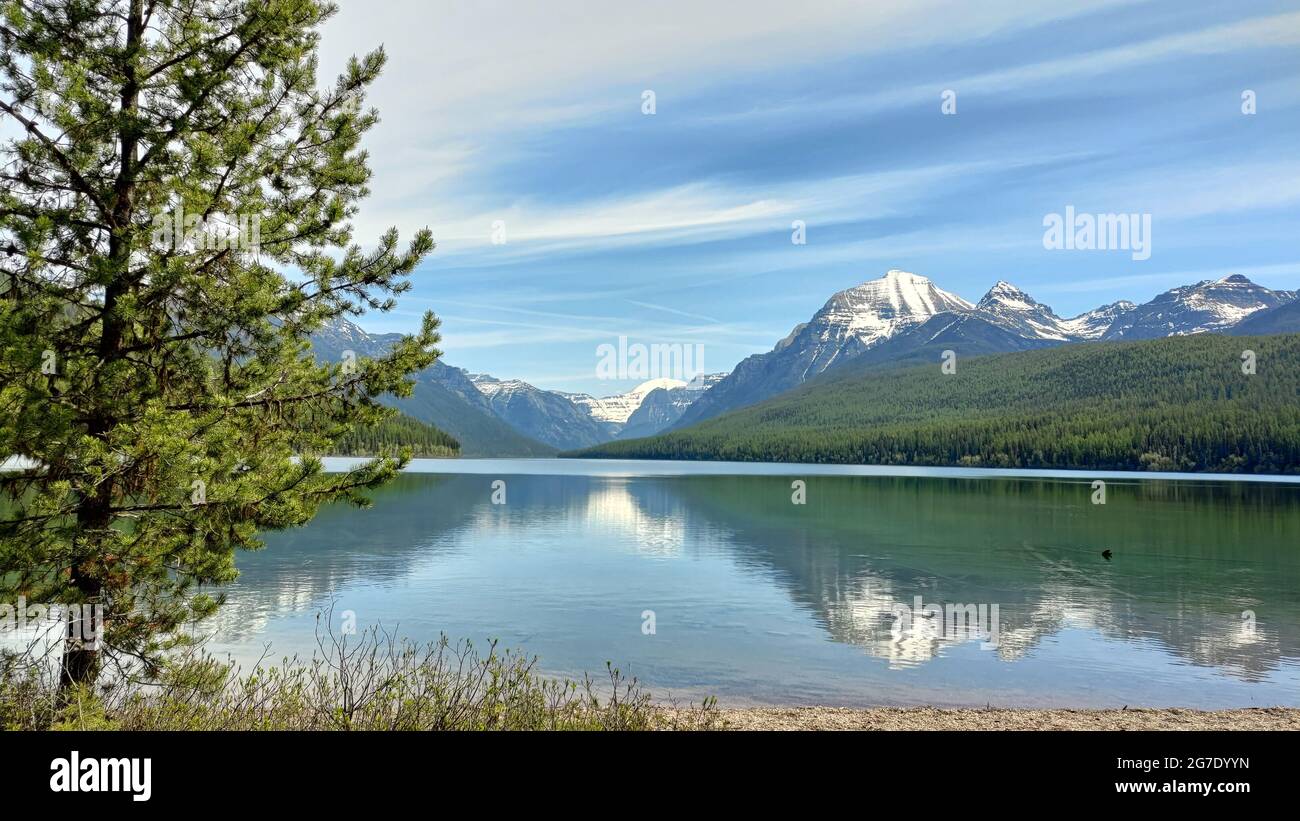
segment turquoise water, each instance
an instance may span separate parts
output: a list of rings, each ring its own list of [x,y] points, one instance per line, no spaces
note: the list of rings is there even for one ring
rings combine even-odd
[[[661,699],[717,695],[724,704],[906,704],[1044,706],[1300,706],[1300,486],[1293,483],[1242,483],[1198,476],[1182,482],[1107,473],[1106,504],[1092,504],[1094,474],[968,475],[932,469],[888,470],[792,466],[535,460],[440,460],[426,463],[375,494],[374,508],[329,507],[304,529],[267,535],[267,550],[239,556],[240,580],[228,588],[229,603],[213,623],[211,648],[242,660],[312,651],[318,613],[352,611],[360,628],[378,624],[414,640],[495,638],[539,656],[541,669],[558,674],[600,673],[606,661],[639,678]],[[921,605],[997,605],[997,631],[945,629],[947,620],[912,611],[919,595]],[[806,504],[792,504],[792,480],[804,477]],[[504,504],[493,504],[493,482],[504,481]]]

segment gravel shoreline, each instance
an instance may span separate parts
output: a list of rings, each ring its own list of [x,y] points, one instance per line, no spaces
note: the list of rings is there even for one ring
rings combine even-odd
[[[1300,730],[1300,708],[1256,708],[1210,711],[1186,709],[1025,709],[853,708],[800,707],[796,708],[722,708],[717,711],[727,729],[744,730],[1169,730]]]

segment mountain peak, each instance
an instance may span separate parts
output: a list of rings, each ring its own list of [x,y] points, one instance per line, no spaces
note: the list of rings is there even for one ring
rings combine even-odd
[[[919,294],[932,290],[937,290],[928,278],[909,272],[898,269],[890,269],[883,276],[866,281],[835,294],[831,299],[850,294],[860,294],[886,298],[895,297],[899,302],[906,303],[908,295]]]
[[[1233,274],[1221,278],[1215,281],[1215,284],[1250,285],[1255,285],[1252,281],[1244,275],[1238,274]]]
[[[500,394],[509,395],[515,392],[537,391],[534,386],[520,379],[500,379],[487,374],[467,374],[467,377],[477,390],[485,396],[492,398]]]
[[[1040,303],[1020,288],[1004,280],[998,280],[981,299],[975,308],[978,313],[995,324],[1027,338],[1054,341],[1067,341],[1072,333],[1065,326],[1066,322],[1056,315],[1049,306]]]
[[[970,303],[960,297],[937,288],[927,277],[896,269],[891,269],[881,276],[835,294],[828,303],[827,308],[837,303],[850,303],[857,309],[874,310],[887,317],[919,316],[926,317],[942,311],[973,307]]]
[[[905,327],[919,323],[940,312],[972,309],[972,305],[960,297],[937,288],[928,278],[897,269],[890,269],[885,275],[836,293],[797,336],[812,335],[817,346],[839,348],[832,340],[853,339],[868,347],[892,335]]]
[[[1025,309],[1038,305],[1038,303],[1024,291],[1016,286],[1004,280],[998,280],[980,300],[977,305],[977,309],[986,307],[995,303],[999,303],[1009,307]]]

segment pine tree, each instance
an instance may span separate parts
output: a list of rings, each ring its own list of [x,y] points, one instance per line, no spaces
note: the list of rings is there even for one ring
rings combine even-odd
[[[322,453],[357,424],[374,424],[388,413],[374,397],[409,394],[408,376],[436,360],[437,320],[431,313],[383,358],[316,364],[308,354],[307,335],[333,317],[390,308],[433,241],[425,229],[403,249],[392,229],[369,251],[354,244],[350,221],[371,177],[360,139],[378,119],[362,98],[385,64],[382,49],[351,61],[332,88],[316,86],[318,30],[335,8],[310,0],[15,0],[0,5],[0,126],[15,137],[0,146],[0,453],[25,457],[25,469],[0,475],[0,597],[38,602],[100,606],[103,632],[79,622],[85,609],[69,607],[62,673],[66,685],[94,682],[106,658],[155,664],[184,637],[178,628],[212,613],[222,601],[202,588],[235,578],[235,550],[259,548],[258,531],[300,525],[332,499],[366,503],[364,491],[392,478],[408,455],[381,457],[348,474],[324,474],[318,460],[294,455]]]

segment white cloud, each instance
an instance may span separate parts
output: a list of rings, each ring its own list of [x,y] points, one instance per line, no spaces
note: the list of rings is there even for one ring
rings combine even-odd
[[[966,78],[954,85],[960,92],[992,93],[1070,77],[1076,79],[1101,75],[1132,68],[1151,62],[1187,55],[1210,55],[1251,48],[1284,46],[1300,44],[1300,12],[1264,17],[1258,17],[1236,23],[1150,39],[1127,45],[1097,50],[1081,54]]]
[[[959,97],[1008,93],[1041,86],[1051,95],[1059,93],[1059,82],[1087,80],[1170,59],[1198,55],[1210,55],[1250,49],[1300,45],[1300,12],[1251,19],[1195,31],[1140,40],[1121,46],[1097,49],[1069,56],[948,79],[936,83],[897,85],[868,93],[835,95],[809,100],[783,101],[760,109],[705,115],[701,120],[717,123],[738,123],[757,120],[777,121],[851,111],[860,114],[913,106],[923,99],[937,108],[940,90],[952,88]],[[1261,86],[1270,88],[1269,101],[1274,106],[1294,104],[1298,96],[1292,82],[1265,83]]]
[[[1036,157],[1022,155],[960,163],[940,163],[926,166],[756,187],[706,182],[563,206],[542,202],[516,202],[507,207],[470,216],[429,222],[439,242],[439,263],[459,266],[492,265],[565,251],[706,241],[773,231],[790,231],[794,219],[804,220],[810,230],[832,224],[892,216],[908,212],[915,205],[971,178],[1050,160],[1060,161],[1064,156]],[[492,245],[493,223],[504,221],[506,244]]]
[[[322,46],[323,66],[338,68],[350,54],[368,51],[382,42],[390,56],[389,72],[376,89],[382,112],[401,127],[418,124],[430,134],[475,132],[487,122],[514,128],[545,112],[563,117],[589,114],[592,90],[626,85],[632,94],[627,101],[629,114],[637,115],[644,81],[673,78],[685,83],[709,82],[724,74],[846,53],[884,52],[934,43],[972,40],[1130,2],[1134,0],[1062,0],[1049,4],[1027,4],[1010,0],[955,4],[941,0],[819,0],[797,3],[779,0],[676,0],[637,4],[584,0],[550,0],[546,2],[387,0],[381,3],[345,0],[337,17],[327,25]]]
[[[375,174],[372,199],[361,208],[357,237],[364,245],[392,224],[404,233],[443,221],[451,183],[470,163],[492,163],[491,135],[626,108],[629,118],[638,116],[642,89],[658,87],[660,106],[670,106],[672,92],[685,93],[728,76],[853,53],[879,53],[936,43],[966,41],[1130,2],[1134,0],[1061,0],[1048,5],[1006,0],[955,5],[941,0],[870,2],[843,0],[791,3],[786,0],[752,0],[741,7],[730,0],[673,0],[644,4],[552,0],[546,3],[391,0],[381,3],[345,0],[337,17],[326,25],[322,40],[321,83],[328,83],[349,57],[384,45],[389,57],[388,67],[370,94],[383,119],[366,140]],[[751,202],[722,206],[743,209],[725,216],[726,220],[756,214],[772,204]],[[650,231],[668,227],[661,215],[648,220]],[[688,217],[686,228],[708,222],[708,216]],[[564,226],[553,220],[548,229],[568,235]],[[599,231],[600,220],[578,232]]]
[[[1169,170],[1160,176],[1153,212],[1158,218],[1187,219],[1202,216],[1290,206],[1300,201],[1300,161],[1273,161],[1269,162],[1243,163],[1223,166]],[[1144,189],[1134,188],[1131,193],[1135,199],[1140,198]]]
[[[357,240],[367,245],[392,224],[409,236],[416,228],[433,227],[441,261],[488,247],[493,222],[504,219],[509,243],[482,263],[595,246],[610,247],[657,242],[695,242],[770,230],[791,219],[843,221],[881,216],[931,189],[930,168],[904,172],[911,190],[891,186],[886,175],[809,181],[759,190],[703,182],[562,207],[520,199],[493,207],[459,189],[455,179],[474,164],[500,161],[483,142],[494,129],[527,127],[547,111],[563,118],[589,115],[606,104],[598,89],[629,82],[629,117],[638,117],[640,78],[673,75],[698,84],[717,80],[719,70],[706,68],[719,60],[730,73],[844,48],[866,53],[1025,26],[1097,7],[1088,3],[1054,4],[1052,11],[1025,12],[1014,4],[973,4],[945,12],[943,26],[921,25],[933,19],[933,4],[761,3],[740,16],[726,2],[663,3],[651,11],[571,2],[546,4],[435,4],[402,2],[360,6],[348,2],[325,36],[326,65],[382,40],[390,53],[390,66],[375,94],[384,119],[374,136],[375,196],[363,206],[357,222]],[[953,80],[960,93],[989,93],[1124,70],[1167,57],[1300,42],[1300,13],[1257,18]],[[1199,203],[1201,212],[1293,202],[1294,184],[1283,175],[1285,185],[1256,190],[1248,181],[1218,180],[1219,200],[1181,191],[1168,216],[1185,216]],[[822,100],[809,105],[891,106],[915,100],[931,88],[898,87],[862,98]],[[798,105],[773,110],[786,118],[799,116]],[[953,180],[979,168],[947,168]]]

